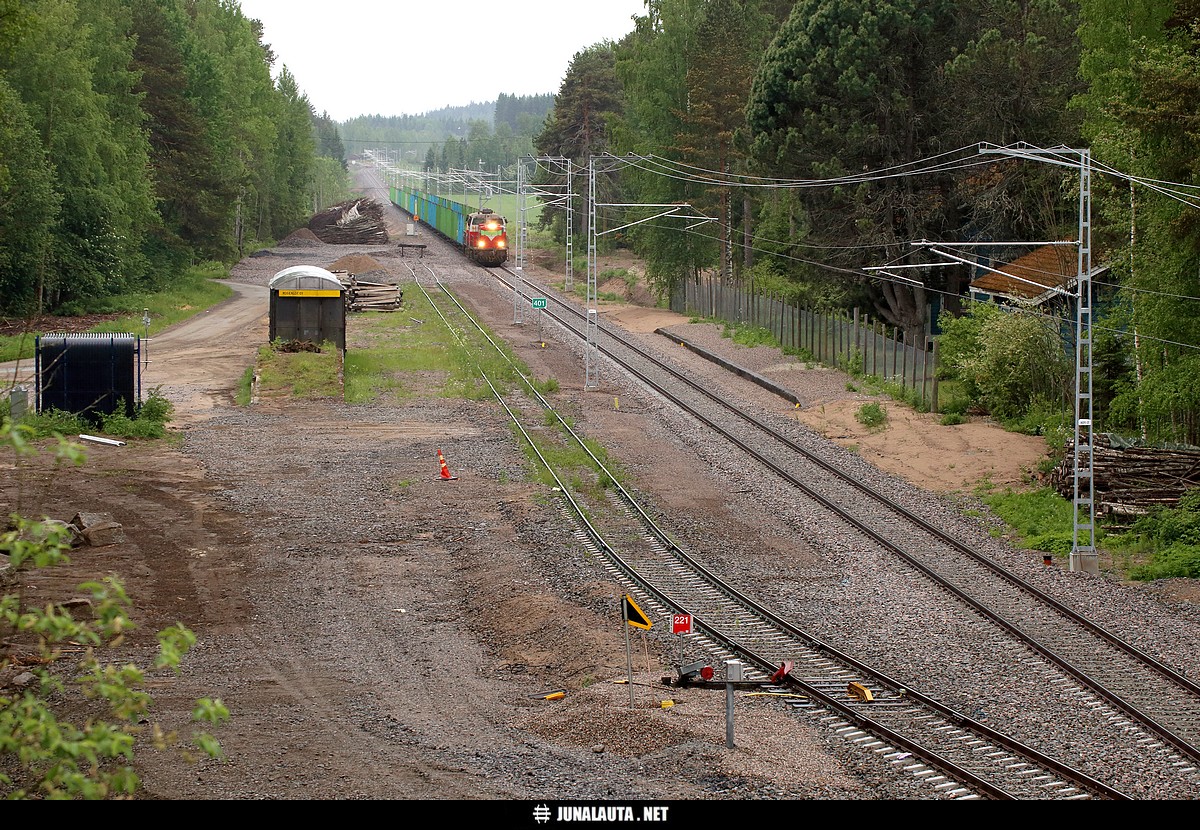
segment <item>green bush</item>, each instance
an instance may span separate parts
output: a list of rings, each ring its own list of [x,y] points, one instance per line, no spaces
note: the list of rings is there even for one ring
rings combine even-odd
[[[1176,543],[1155,551],[1149,562],[1130,569],[1130,578],[1137,580],[1151,580],[1177,577],[1196,578],[1200,577],[1200,545]]]
[[[967,418],[963,414],[955,412],[949,412],[941,416],[939,423],[942,425],[947,426],[958,425],[966,422]]]
[[[887,413],[879,403],[875,402],[869,402],[861,406],[856,413],[855,418],[862,424],[870,429],[875,430],[883,428],[886,424],[887,420]]]
[[[1192,491],[1184,496],[1175,507],[1159,509],[1136,520],[1122,541],[1129,548],[1152,551],[1148,561],[1131,569],[1130,575],[1132,579],[1147,580],[1174,577],[1200,577],[1200,491]]]
[[[133,419],[126,415],[124,401],[120,401],[112,414],[99,413],[97,423],[84,416],[50,408],[40,413],[28,412],[21,420],[22,429],[34,440],[55,435],[75,435],[98,430],[105,435],[121,438],[162,438],[165,434],[164,425],[169,422],[173,413],[173,404],[161,394],[160,388],[156,387],[148,393],[146,400],[136,408]]]
[[[78,434],[85,431],[88,427],[86,421],[77,415],[53,408],[49,408],[41,412],[27,412],[21,420],[22,427],[26,428],[31,438],[45,438],[57,434],[65,435],[70,434]]]
[[[61,606],[24,607],[19,590],[0,596],[0,622],[7,636],[0,647],[0,671],[16,664],[39,678],[22,691],[0,693],[0,799],[92,800],[133,797],[141,785],[131,763],[138,747],[162,747],[171,736],[149,720],[152,703],[143,669],[129,662],[106,663],[100,658],[105,649],[118,647],[135,627],[130,600],[118,578],[110,576],[78,586],[89,598],[92,620],[79,620]],[[0,551],[17,570],[50,569],[68,562],[72,536],[66,526],[47,521],[33,521],[13,513],[0,537]],[[158,632],[159,649],[153,668],[178,671],[181,659],[196,642],[195,635],[180,623]],[[33,428],[4,419],[0,426],[0,445],[12,448],[18,461],[41,451],[28,442]],[[221,701],[207,698],[196,701],[193,717],[196,722],[216,726],[230,715]],[[221,758],[219,743],[208,732],[192,733],[192,744],[209,757]],[[82,461],[81,448],[57,435],[56,459]],[[84,721],[75,724],[60,714],[71,703],[93,711]],[[76,665],[64,671],[55,667],[66,658],[65,645],[83,646]]]
[[[949,395],[939,401],[939,410],[946,415],[966,415],[970,407],[970,402],[968,398],[962,395]]]
[[[125,438],[162,438],[165,434],[165,425],[170,419],[173,413],[173,404],[162,396],[159,388],[155,388],[148,395],[146,400],[136,409],[134,418],[130,418],[125,414],[123,402],[112,414],[100,414],[100,429],[106,435]]]
[[[1058,331],[1059,319],[1035,314],[1003,311],[990,303],[975,303],[968,314],[957,318],[945,313],[938,320],[944,332],[939,336],[940,363],[939,372],[943,377],[957,381],[970,406],[978,406],[1004,422],[1029,422],[1041,414],[1063,410],[1070,397],[1073,367]],[[1043,434],[1040,427],[1028,423],[1023,431],[1037,430],[1033,434]]]

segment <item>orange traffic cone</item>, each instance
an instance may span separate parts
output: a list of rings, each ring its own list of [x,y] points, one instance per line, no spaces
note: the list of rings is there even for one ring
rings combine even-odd
[[[440,466],[440,479],[444,481],[457,480],[457,477],[451,475],[447,463],[441,450],[439,448],[437,452]]]

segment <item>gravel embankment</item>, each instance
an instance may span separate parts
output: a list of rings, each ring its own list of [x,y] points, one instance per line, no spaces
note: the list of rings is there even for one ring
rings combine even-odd
[[[664,688],[656,680],[670,672],[678,641],[657,627],[636,657],[638,707],[629,708],[623,633],[611,627],[611,602],[620,590],[577,543],[564,517],[524,475],[525,459],[495,405],[423,398],[364,407],[311,405],[278,411],[230,410],[187,434],[186,452],[223,485],[219,497],[248,522],[250,559],[242,581],[254,591],[250,615],[272,624],[243,643],[199,650],[195,674],[261,674],[300,703],[284,718],[262,702],[236,749],[251,751],[249,735],[275,729],[276,765],[206,770],[202,780],[222,797],[319,797],[338,788],[351,797],[622,799],[918,799],[939,797],[911,776],[768,699],[741,699],[737,750],[725,749],[721,693]],[[604,395],[581,392],[580,346],[547,327],[548,348],[512,325],[512,304],[485,272],[453,265],[444,244],[427,238],[432,263],[539,375],[559,378],[555,400],[615,458],[681,545],[814,635],[879,665],[968,714],[1019,734],[1043,750],[1095,770],[1137,798],[1193,798],[1200,795],[1198,777],[1163,764],[1161,750],[1132,741],[1027,654],[865,542],[835,527],[805,502],[629,380],[606,375]],[[1066,573],[1002,542],[977,504],[920,490],[779,415],[778,399],[650,332],[636,335],[705,383],[741,398],[871,486],[927,516],[1039,587],[1190,675],[1200,671],[1200,610],[1162,602],[1153,589]],[[737,347],[710,324],[682,324],[688,340],[785,385],[807,403],[846,398],[846,376],[830,371],[781,371],[778,349]],[[296,239],[238,265],[232,279],[262,285],[287,266],[369,255],[400,280],[415,261],[376,247],[332,246]],[[421,795],[369,772],[389,763],[429,789]],[[444,449],[458,482],[433,481],[435,449]],[[530,696],[560,686],[569,693],[554,705]],[[318,750],[331,776],[305,767],[293,750],[311,762]],[[668,696],[680,702],[665,709],[650,704]]]

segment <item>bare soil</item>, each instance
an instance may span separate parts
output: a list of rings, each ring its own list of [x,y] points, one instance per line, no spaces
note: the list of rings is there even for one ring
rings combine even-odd
[[[621,593],[571,542],[569,531],[520,472],[524,461],[495,405],[422,397],[419,377],[405,406],[348,408],[338,402],[272,398],[243,409],[233,405],[235,392],[268,334],[264,285],[232,282],[236,298],[154,338],[144,386],[159,389],[176,407],[171,440],[87,445],[88,463],[79,469],[0,461],[4,509],[68,520],[78,511],[108,512],[123,526],[125,542],[75,551],[71,565],[22,577],[23,602],[40,607],[76,597],[82,582],[110,572],[122,577],[137,609],[138,630],[123,647],[122,658],[149,665],[154,631],[180,620],[200,639],[181,674],[150,673],[156,719],[183,732],[195,697],[219,696],[235,714],[219,735],[227,760],[183,765],[172,752],[139,754],[144,799],[521,799],[525,798],[660,799],[794,798],[865,799],[897,797],[870,763],[809,733],[774,702],[748,700],[747,737],[735,751],[725,748],[723,710],[711,691],[660,687],[672,660],[653,641],[634,643],[635,683],[626,683],[626,640],[610,614]],[[814,373],[826,394],[795,411],[793,416],[914,484],[939,491],[967,491],[982,481],[1023,487],[1046,449],[1040,439],[1012,435],[984,421],[951,427],[887,401],[887,429],[872,433],[854,418],[865,397],[825,371],[784,360],[789,371]],[[634,467],[640,483],[671,509],[718,523],[731,540],[753,533],[743,518],[731,515],[706,471],[649,435],[635,414],[598,411],[580,416]],[[561,377],[560,397],[586,407],[574,354],[517,334],[513,348],[539,375]],[[688,321],[654,306],[648,291],[634,288],[625,301],[602,304],[608,320],[642,333]],[[482,292],[465,292],[479,314],[499,323],[512,308]],[[454,480],[441,481],[437,453],[443,451]],[[0,675],[0,688],[15,682],[15,667]]]

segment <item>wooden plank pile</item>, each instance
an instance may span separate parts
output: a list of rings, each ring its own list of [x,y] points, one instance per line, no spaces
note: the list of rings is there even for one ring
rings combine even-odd
[[[322,242],[334,244],[380,244],[389,242],[389,235],[384,220],[384,207],[376,200],[361,198],[340,203],[312,216],[307,226]]]
[[[402,290],[399,285],[362,279],[359,275],[354,275],[343,272],[334,272],[343,286],[347,312],[376,311],[398,311],[402,305]]]
[[[1174,507],[1189,489],[1200,486],[1200,448],[1116,447],[1105,433],[1093,437],[1093,484],[1096,515],[1107,517],[1110,523],[1124,524],[1159,507]],[[1068,500],[1074,497],[1074,442],[1067,446],[1065,456],[1050,474],[1050,485]]]

